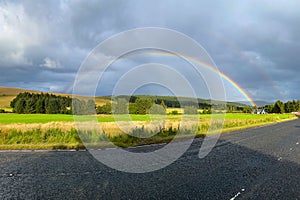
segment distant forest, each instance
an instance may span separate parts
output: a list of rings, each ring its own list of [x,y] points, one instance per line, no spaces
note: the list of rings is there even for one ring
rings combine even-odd
[[[72,98],[68,97],[58,96],[52,94],[44,93],[38,94],[26,92],[22,93],[19,93],[16,98],[13,99],[10,104],[11,108],[13,108],[13,112],[23,114],[37,113],[48,114],[59,114],[57,113],[66,114],[71,114],[71,110],[70,109],[72,102]]]
[[[15,113],[32,114],[30,113],[53,114],[80,114],[78,115],[87,114],[110,114],[113,112],[117,114],[126,114],[128,108],[130,114],[145,114],[149,113],[156,114],[162,114],[166,112],[166,108],[183,108],[185,113],[193,114],[197,113],[197,108],[201,109],[203,114],[210,114],[212,108],[219,110],[226,110],[226,112],[231,113],[237,112],[240,113],[251,113],[253,109],[259,109],[256,107],[251,107],[243,104],[230,102],[226,102],[226,108],[222,107],[222,106],[218,108],[218,102],[209,100],[199,99],[195,100],[191,98],[181,97],[179,102],[178,97],[162,96],[147,96],[143,95],[137,96],[123,96],[113,97],[113,103],[108,103],[97,107],[93,99],[87,100],[62,96],[46,93],[39,93],[41,94],[25,92],[24,93],[20,93],[11,101],[10,105]],[[300,101],[295,100],[284,103],[278,100],[275,104],[271,104],[259,108],[264,110],[268,113],[288,113],[300,111]],[[107,99],[111,99],[111,97],[102,97]],[[222,101],[220,105],[225,104]],[[212,102],[214,103],[212,107]]]
[[[46,114],[80,114],[78,115],[87,114],[95,114],[95,110],[96,106],[94,100],[80,100],[76,98],[67,97],[63,96],[58,96],[53,94],[45,93],[38,94],[34,93],[25,92],[23,93],[19,93],[16,98],[13,99],[10,104],[11,108],[13,108],[13,112],[21,114],[31,114],[35,113]]]
[[[266,105],[262,108],[264,108],[266,112],[271,113],[284,113],[299,112],[300,110],[300,100],[286,101],[288,102],[283,103],[283,102],[279,100],[274,103],[276,104],[272,104]]]

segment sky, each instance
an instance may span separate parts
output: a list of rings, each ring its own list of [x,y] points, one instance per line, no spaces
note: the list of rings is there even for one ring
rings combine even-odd
[[[190,37],[200,44],[208,53],[220,71],[229,77],[253,99],[273,102],[278,99],[285,101],[300,98],[299,84],[300,64],[300,1],[296,0],[284,1],[259,0],[239,1],[224,1],[220,0],[202,1],[174,1],[168,0],[136,1],[118,1],[114,0],[106,1],[93,0],[87,1],[82,0],[32,1],[12,1],[0,1],[0,85],[47,91],[70,93],[77,73],[81,65],[94,48],[100,43],[120,32],[136,28],[151,27],[158,27],[171,29],[182,33]],[[113,65],[106,75],[107,85],[102,85],[97,91],[97,95],[109,95],[113,82],[125,69],[117,70]],[[234,101],[245,100],[245,96],[224,79],[227,100]],[[135,65],[142,59],[144,63],[152,57],[143,55],[133,60],[124,60],[118,64]],[[161,61],[162,59],[155,57],[156,61]],[[173,63],[176,59],[168,62]]]

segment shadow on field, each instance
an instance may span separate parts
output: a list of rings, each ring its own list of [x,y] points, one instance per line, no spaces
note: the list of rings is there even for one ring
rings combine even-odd
[[[198,159],[198,151],[202,141],[198,138],[183,156],[171,165],[158,171],[144,174],[128,174],[111,169],[95,160],[88,152],[19,152],[15,153],[9,152],[0,153],[0,194],[1,198],[43,199],[148,199],[229,199],[241,192],[239,199],[296,199],[300,197],[300,168],[298,164],[264,154],[239,145],[224,141],[225,145],[215,147],[211,153],[203,159]]]

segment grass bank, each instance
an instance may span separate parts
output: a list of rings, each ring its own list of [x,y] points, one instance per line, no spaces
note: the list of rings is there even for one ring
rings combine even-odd
[[[181,115],[170,115],[166,116],[165,124],[150,124],[150,116],[146,115],[132,115],[133,124],[124,116],[119,116],[118,119],[121,122],[115,123],[113,117],[108,115],[98,116],[98,121],[103,122],[100,123],[101,129],[91,127],[87,124],[87,129],[81,130],[80,137],[74,124],[72,115],[40,115],[0,114],[0,149],[75,149],[84,148],[83,142],[90,147],[100,148],[110,146],[109,141],[121,147],[135,146],[140,145],[166,142],[170,142],[176,135],[179,139],[193,136],[192,133],[197,132],[197,137],[202,137],[208,134],[212,134],[219,130],[226,132],[271,124],[293,119],[297,118],[293,115],[289,114],[253,115],[245,114],[227,114],[224,123],[221,119],[211,120],[211,115],[201,115],[199,122],[198,127],[180,127]],[[154,119],[160,119],[162,116],[154,116]],[[125,134],[124,131],[130,134]]]

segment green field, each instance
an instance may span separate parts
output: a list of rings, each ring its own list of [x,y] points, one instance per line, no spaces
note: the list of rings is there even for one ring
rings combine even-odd
[[[73,115],[59,114],[20,114],[11,113],[7,114],[0,114],[0,124],[7,124],[24,123],[28,124],[33,123],[38,123],[61,122],[73,122],[74,120]],[[227,120],[260,120],[269,119],[280,120],[285,119],[294,118],[295,116],[291,114],[272,114],[264,115],[242,114],[236,114],[228,113],[225,118]],[[150,115],[131,115],[131,119],[134,121],[150,121]],[[111,122],[115,121],[113,115],[101,115],[97,117],[99,122]],[[166,118],[172,120],[180,120],[181,115],[167,115]],[[117,117],[118,121],[128,121],[127,115],[118,115]],[[199,115],[201,119],[210,119],[213,115]],[[214,117],[218,118],[222,118],[224,116],[216,114]],[[153,116],[154,119],[161,119],[161,116]],[[85,119],[84,115],[82,118]]]
[[[39,123],[58,122],[70,122],[74,121],[73,117],[72,115],[60,114],[20,114],[11,113],[7,114],[0,114],[0,124],[6,124],[23,123],[27,123],[25,124],[32,123]]]
[[[76,149],[84,147],[75,128],[73,115],[57,114],[0,114],[0,149],[55,149],[59,148]],[[131,115],[131,120],[136,122],[136,128],[129,130],[136,137],[125,134],[117,125],[112,115],[102,115],[97,117],[102,127],[102,132],[96,132],[93,128],[86,130],[87,140],[92,143],[96,142],[98,147],[104,146],[108,144],[107,142],[101,143],[102,139],[108,137],[110,141],[119,146],[132,146],[164,142],[168,142],[172,140],[175,135],[179,134],[180,137],[191,137],[193,130],[188,128],[181,128],[181,131],[178,131],[178,124],[180,123],[182,115],[151,116],[147,115]],[[199,125],[197,131],[197,136],[203,136],[207,134],[214,134],[215,130],[225,132],[243,129],[295,119],[296,117],[291,114],[275,114],[263,115],[241,114],[227,114],[224,123],[222,119],[223,115],[215,115],[200,115]],[[151,130],[144,127],[152,120],[164,119],[165,116],[166,124],[162,127],[154,127],[156,130]],[[128,119],[125,115],[118,115],[117,120],[128,126]],[[81,122],[89,120],[95,116],[77,116]],[[150,134],[154,136],[145,139],[138,136]],[[210,119],[214,116],[215,121]]]
[[[0,124],[8,124],[23,123],[27,124],[36,123],[40,123],[59,122],[71,122],[75,121],[73,115],[59,114],[20,114],[10,113],[8,114],[0,114]],[[99,122],[111,122],[115,121],[113,116],[111,115],[100,115],[102,116],[97,116]],[[150,120],[150,116],[148,115],[132,115],[131,118],[134,121],[146,121]],[[119,115],[118,118],[121,121],[128,121],[127,117],[124,115]],[[80,119],[92,118],[94,117],[88,116],[76,116]]]

